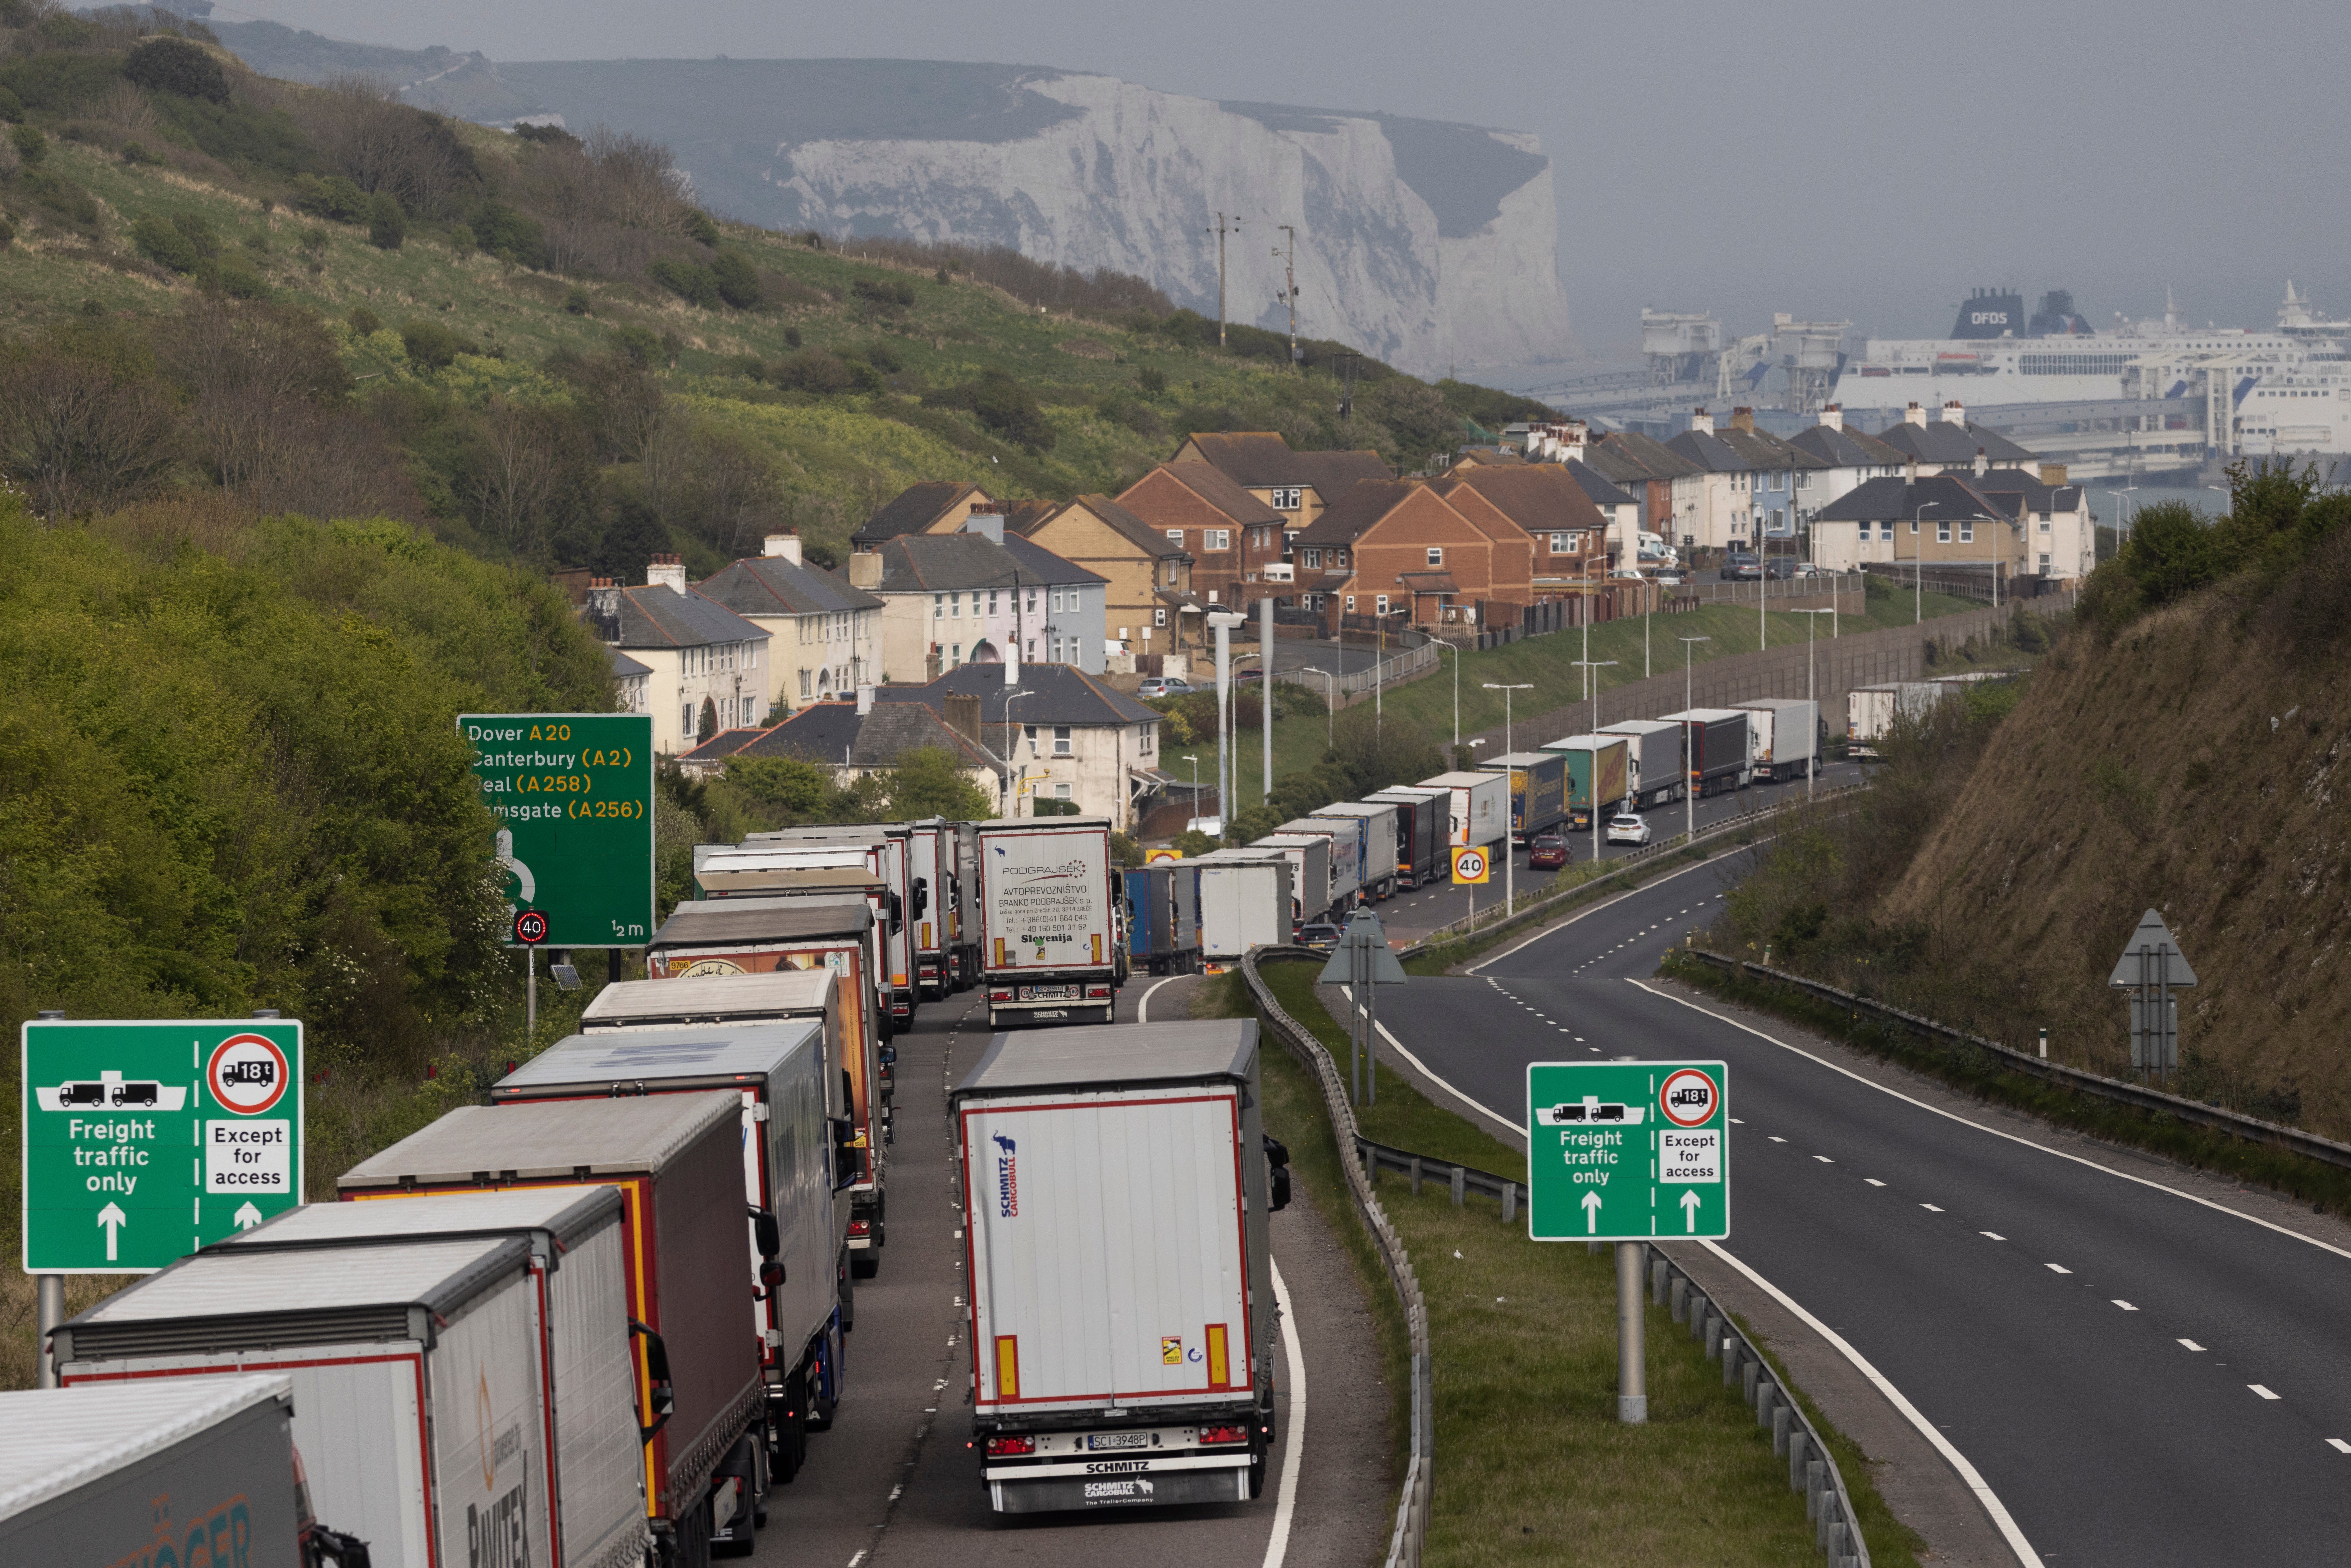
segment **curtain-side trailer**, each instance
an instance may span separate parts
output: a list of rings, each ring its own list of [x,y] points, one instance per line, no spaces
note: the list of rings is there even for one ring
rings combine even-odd
[[[1615,811],[1632,793],[1631,740],[1620,735],[1600,733],[1571,736],[1547,744],[1543,749],[1562,758],[1566,766],[1565,797],[1568,825],[1573,831],[1590,831],[1595,809],[1604,815]]]
[[[1201,939],[1197,898],[1197,873],[1192,861],[1164,861],[1117,873],[1128,913],[1128,932],[1133,961],[1153,975],[1194,972],[1200,967]]]
[[[1365,841],[1367,837],[1364,823],[1356,820],[1319,821],[1311,817],[1297,819],[1281,824],[1270,837],[1321,836],[1329,842],[1332,908],[1344,911],[1362,902],[1368,879],[1365,873]]]
[[[977,824],[981,862],[983,965],[992,1029],[1028,1023],[1111,1023],[1114,1019],[1117,963],[1108,819],[1098,817],[998,818]]]
[[[1691,787],[1700,798],[1747,787],[1752,777],[1752,728],[1749,714],[1741,710],[1697,708],[1663,716],[1666,719],[1684,725],[1688,741],[1688,772]]]
[[[642,1480],[650,1521],[665,1564],[702,1568],[725,1493],[720,1476],[765,1460],[755,1433],[767,1406],[760,1352],[745,1314],[751,1282],[745,1267],[746,1238],[763,1239],[744,1209],[741,1153],[743,1105],[740,1091],[461,1107],[350,1170],[338,1184],[346,1201],[382,1201],[484,1189],[620,1187],[626,1198],[621,1229],[628,1319],[664,1343],[668,1415],[653,1409],[653,1343],[641,1333],[637,1346]],[[750,1458],[737,1451],[747,1437]]]
[[[887,1148],[893,1141],[893,1084],[887,1074],[895,1047],[878,1047],[857,1019],[855,982],[845,963],[855,950],[845,946],[834,953],[796,953],[791,965],[751,975],[692,977],[673,981],[622,982],[606,986],[580,1016],[583,1034],[616,1029],[680,1028],[701,1024],[742,1024],[810,1020],[822,1025],[829,1069],[847,1076],[848,1147],[855,1152],[855,1172],[845,1194],[848,1267],[859,1278],[874,1278],[886,1238]],[[853,1306],[844,1296],[844,1328]]]
[[[740,849],[747,852],[774,848],[853,847],[867,852],[871,868],[878,873],[892,899],[892,917],[884,929],[885,984],[894,1028],[911,1022],[921,998],[917,981],[918,957],[914,945],[921,922],[930,918],[936,932],[939,904],[929,888],[917,889],[913,885],[911,829],[904,823],[866,827],[842,826],[801,827],[749,835]]]
[[[950,1096],[967,1223],[973,1437],[980,1483],[996,1512],[1020,1512],[1247,1500],[1259,1492],[1273,1437],[1276,1387],[1267,1216],[1289,1196],[1261,1132],[1258,1027],[1252,1019],[999,1035]]]
[[[1757,779],[1781,780],[1804,778],[1816,768],[1819,756],[1819,704],[1810,699],[1765,698],[1732,704],[1733,708],[1750,713],[1754,731],[1754,768]]]
[[[1510,785],[1510,811],[1512,839],[1521,843],[1567,820],[1566,761],[1562,756],[1545,751],[1500,755],[1481,760],[1479,770],[1508,775]]]
[[[1329,821],[1335,819],[1359,819],[1364,823],[1362,841],[1363,883],[1368,897],[1383,902],[1394,896],[1402,879],[1405,864],[1402,820],[1399,803],[1392,801],[1337,802],[1309,814],[1308,821]]]
[[[1687,789],[1687,733],[1681,725],[1660,719],[1623,721],[1601,727],[1597,734],[1624,736],[1627,740],[1629,779],[1634,810],[1644,810],[1681,800]]]
[[[1376,790],[1365,798],[1366,805],[1393,804],[1397,807],[1399,878],[1410,889],[1449,876],[1447,855],[1451,791],[1405,786]]]
[[[1245,848],[1260,853],[1280,854],[1290,862],[1292,896],[1301,924],[1313,921],[1333,906],[1334,874],[1332,868],[1332,848],[1330,837],[1324,834],[1277,834],[1254,841]]]
[[[1420,781],[1420,788],[1445,790],[1449,794],[1447,843],[1453,847],[1473,847],[1500,842],[1509,835],[1509,780],[1505,775],[1471,771],[1455,771]]]
[[[293,1396],[290,1378],[258,1374],[0,1393],[0,1561],[26,1565],[219,1563],[226,1568],[304,1568],[301,1513],[291,1432]]]

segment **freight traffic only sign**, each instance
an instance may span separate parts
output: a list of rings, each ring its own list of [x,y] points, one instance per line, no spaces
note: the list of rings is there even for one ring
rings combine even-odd
[[[1729,1231],[1728,1155],[1727,1071],[1720,1061],[1533,1062],[1527,1067],[1530,1187],[1529,1232],[1531,1240],[1635,1240],[1724,1238]]]
[[[227,1021],[27,1021],[21,1027],[24,1269],[30,1273],[145,1273],[162,1269],[192,1250],[253,1227],[299,1202],[303,1192],[303,1029],[298,1020],[249,1019]]]
[[[486,803],[499,819],[495,852],[506,873],[504,894],[510,907],[507,945],[542,945],[555,948],[641,946],[650,938],[653,915],[653,754],[650,715],[471,715],[459,716],[459,728],[475,750],[475,770]],[[528,929],[541,932],[535,942],[522,940]],[[524,919],[536,912],[543,926]]]

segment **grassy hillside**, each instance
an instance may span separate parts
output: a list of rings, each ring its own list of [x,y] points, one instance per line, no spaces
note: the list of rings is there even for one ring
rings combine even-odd
[[[1220,351],[1213,328],[1134,277],[1073,275],[1003,253],[877,244],[847,256],[824,242],[716,221],[673,183],[664,150],[626,136],[508,135],[426,114],[356,88],[300,88],[252,75],[188,26],[185,37],[103,27],[24,0],[2,0],[0,207],[13,242],[0,246],[0,451],[43,511],[71,515],[207,488],[267,509],[404,515],[489,554],[638,570],[650,549],[675,549],[706,570],[774,526],[799,526],[822,558],[881,500],[917,478],[977,479],[1010,497],[1121,488],[1193,429],[1275,428],[1302,447],[1373,447],[1409,468],[1457,443],[1464,413],[1491,421],[1538,407],[1480,388],[1426,384],[1362,361],[1352,417],[1340,419],[1330,342],[1293,367],[1285,340],[1241,327]],[[197,416],[214,399],[197,354],[172,351],[177,322],[199,316],[266,338],[307,322],[331,350],[343,375],[267,390],[317,455],[305,477],[246,476]],[[118,413],[157,382],[170,407],[137,465],[41,450],[37,386],[97,365],[107,385],[85,392]]]
[[[1776,957],[2018,1044],[2048,1028],[2052,1055],[2113,1074],[2128,1071],[2126,1005],[2105,980],[2144,909],[2160,910],[2202,982],[2179,996],[2185,1092],[2339,1137],[2351,1136],[2351,973],[2341,934],[2351,889],[2351,830],[2340,773],[2350,743],[2351,500],[2305,475],[2239,471],[2231,514],[2215,524],[2166,512],[2092,581],[2080,625],[2043,663],[2010,714],[1991,693],[1907,737],[1863,812],[1788,839],[1734,904],[1726,936],[1742,946],[1774,946]]]

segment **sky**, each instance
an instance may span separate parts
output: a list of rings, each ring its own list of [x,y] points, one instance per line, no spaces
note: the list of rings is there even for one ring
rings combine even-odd
[[[2065,5],[1945,0],[1905,6],[1677,4],[1459,9],[1364,0],[1341,7],[1197,0],[1175,7],[1096,0],[877,0],[824,7],[745,0],[241,0],[215,10],[221,20],[265,18],[356,41],[479,51],[496,60],[655,57],[896,57],[1018,63],[1093,72],[1199,97],[1383,111],[1535,131],[1552,160],[1561,221],[1560,274],[1579,339],[1604,359],[1635,353],[1640,308],[1714,311],[1730,332],[1760,330],[1776,310],[1890,336],[1941,336],[1972,287],[2068,288],[2093,324],[2160,313],[2168,285],[2193,322],[2269,327],[2289,277],[2329,313],[2351,317],[2351,213],[2342,197],[2351,129],[2341,110],[2351,16],[2342,0],[2255,0],[2218,8],[2168,0],[2080,0]]]

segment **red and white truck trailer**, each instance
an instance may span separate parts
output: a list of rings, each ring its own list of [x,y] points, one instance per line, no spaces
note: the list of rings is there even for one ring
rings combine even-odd
[[[983,970],[992,1030],[1046,1023],[1112,1023],[1118,977],[1118,929],[1113,917],[1117,891],[1111,868],[1107,818],[1063,817],[993,819],[977,824],[982,885],[980,904]]]
[[[484,1190],[619,1188],[624,1200],[620,1234],[626,1318],[636,1337],[636,1435],[627,1445],[662,1568],[705,1568],[715,1531],[738,1531],[740,1519],[721,1516],[766,1490],[767,1446],[756,1437],[767,1404],[760,1350],[747,1314],[754,1287],[746,1250],[764,1248],[773,1232],[747,1215],[743,1191],[743,1099],[738,1090],[640,1096],[623,1087],[622,1097],[462,1107],[353,1167],[338,1184],[345,1200],[384,1202]]]
[[[453,1563],[546,1562],[566,1568],[616,1568],[643,1560],[648,1544],[636,1412],[658,1407],[659,1389],[632,1372],[617,1192],[593,1186],[556,1194],[506,1195],[457,1213],[435,1203],[396,1217],[332,1204],[292,1210],[249,1233],[194,1253],[81,1314],[57,1333],[60,1380],[68,1387],[137,1385],[266,1373],[287,1376],[294,1397],[293,1437],[318,1513],[365,1542],[380,1568],[441,1568]]]
[[[999,1513],[1249,1500],[1261,1489],[1274,1429],[1274,1335],[1268,1214],[1288,1201],[1287,1154],[1263,1138],[1257,1022],[1247,1019],[999,1034],[950,1097],[967,1224],[973,1440],[991,1508]]]

